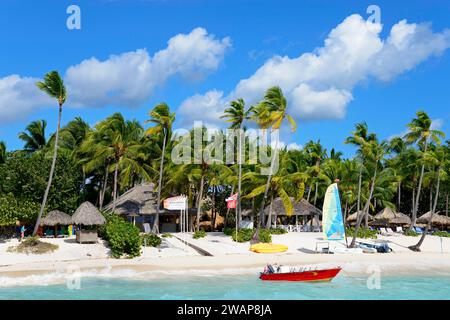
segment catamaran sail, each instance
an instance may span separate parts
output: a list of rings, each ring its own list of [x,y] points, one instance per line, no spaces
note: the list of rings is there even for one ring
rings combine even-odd
[[[322,219],[323,235],[324,240],[343,240],[345,236],[345,232],[340,199],[339,195],[338,186],[336,183],[329,186],[326,192],[323,208],[323,215]]]

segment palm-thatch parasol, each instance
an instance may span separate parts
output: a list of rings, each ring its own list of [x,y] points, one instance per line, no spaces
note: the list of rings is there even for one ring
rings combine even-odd
[[[72,218],[73,223],[86,226],[101,225],[106,223],[105,219],[98,209],[90,202],[86,201],[86,202],[82,203],[75,212]]]
[[[346,222],[351,223],[355,223],[357,220],[358,214],[361,215],[364,213],[361,211],[360,211],[352,214],[347,217]],[[369,214],[368,216],[368,220],[373,222],[374,218],[373,216]]]
[[[46,217],[44,217],[41,221],[41,225],[46,226],[67,225],[73,224],[72,223],[72,217],[65,213],[61,211],[57,210],[52,210],[54,211],[49,212]]]
[[[293,209],[292,216],[310,216],[312,215],[317,216],[322,215],[322,211],[314,206],[304,199],[299,202],[295,202],[294,198],[291,197],[290,200],[293,205]],[[284,206],[282,199],[278,197],[278,198],[274,199],[271,205],[266,206],[264,210],[266,216],[268,214],[272,205],[272,213],[276,212],[278,216],[288,216]]]
[[[395,212],[395,211],[388,207],[387,207],[374,216],[374,220],[371,225],[406,225],[411,224],[411,220],[408,216],[404,214],[399,212]]]
[[[431,224],[434,226],[438,225],[441,226],[441,227],[450,225],[450,218],[438,214],[438,213],[434,213],[431,222]],[[429,221],[431,216],[431,212],[428,212],[426,213],[417,219],[417,222],[420,223],[427,224]]]

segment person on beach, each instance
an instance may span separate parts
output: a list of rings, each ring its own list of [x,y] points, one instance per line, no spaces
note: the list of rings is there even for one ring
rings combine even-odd
[[[24,237],[25,231],[26,230],[24,225],[23,224],[20,228],[20,240],[18,241],[22,241]]]

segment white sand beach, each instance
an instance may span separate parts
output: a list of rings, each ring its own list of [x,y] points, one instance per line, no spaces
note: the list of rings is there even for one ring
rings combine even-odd
[[[87,275],[118,277],[154,277],[176,273],[190,274],[207,273],[258,273],[266,263],[276,263],[288,265],[332,264],[341,266],[346,273],[365,273],[369,267],[376,267],[384,272],[423,273],[436,273],[450,271],[450,238],[442,238],[434,236],[427,236],[422,246],[422,253],[411,252],[407,247],[417,242],[418,238],[400,236],[379,236],[378,241],[387,241],[394,252],[385,254],[378,253],[370,254],[363,253],[327,254],[315,254],[316,243],[322,241],[321,233],[291,233],[273,236],[273,243],[284,244],[289,247],[288,252],[273,254],[260,254],[249,251],[250,243],[236,243],[221,233],[208,233],[207,237],[194,240],[190,234],[176,234],[170,238],[164,238],[162,245],[158,248],[145,247],[141,256],[133,259],[112,259],[107,246],[102,240],[95,244],[77,244],[73,238],[59,239],[45,239],[41,240],[60,246],[52,253],[38,255],[14,253],[8,252],[8,248],[18,244],[17,239],[0,242],[0,286],[15,284],[29,284],[33,277],[52,277],[55,281],[63,279],[68,270],[77,270]],[[210,253],[213,256],[204,256],[178,239],[184,239]],[[344,247],[344,242],[331,244]],[[368,243],[374,240],[363,240]],[[61,277],[53,277],[57,273]]]

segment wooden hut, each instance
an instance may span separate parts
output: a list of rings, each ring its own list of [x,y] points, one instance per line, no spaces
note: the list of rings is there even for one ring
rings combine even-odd
[[[386,208],[382,210],[377,214],[374,216],[374,220],[371,224],[371,225],[376,226],[391,226],[389,225],[399,226],[410,225],[411,223],[411,219],[406,215],[402,213],[398,212],[396,212],[392,209],[388,207],[386,207]]]
[[[438,228],[442,229],[442,230],[449,226],[450,226],[450,218],[447,217],[442,215],[439,215],[439,213],[434,213],[432,218],[431,225]],[[431,216],[431,212],[429,211],[417,219],[417,223],[427,225],[429,221]]]
[[[72,224],[72,217],[65,213],[61,211],[57,210],[54,210],[50,212],[41,220],[41,226],[42,226],[54,227],[54,232],[48,231],[44,234],[47,236],[52,236],[56,237],[59,236],[58,231],[58,226],[67,226]]]
[[[363,212],[361,211],[357,212],[356,212],[350,215],[346,218],[346,221],[348,224],[353,226],[357,224],[356,223],[358,215],[363,215]],[[368,216],[368,220],[369,222],[374,220],[374,218],[373,216],[369,214]],[[363,220],[361,221],[364,221],[364,219],[362,218]]]
[[[89,202],[84,202],[77,209],[72,217],[72,220],[74,224],[82,226],[96,226],[101,225],[106,223],[105,219],[98,209],[92,204]],[[80,228],[76,233],[76,241],[80,243],[87,242],[97,242],[98,238],[97,231],[96,229],[83,230]]]
[[[298,223],[298,217],[301,216],[311,219],[314,218],[319,221],[319,216],[322,216],[322,211],[311,204],[306,200],[302,199],[297,203],[294,198],[290,197],[291,202],[293,206],[293,211],[291,216],[295,216],[296,224]],[[287,219],[288,215],[284,206],[282,199],[278,197],[274,199],[272,203],[266,206],[264,210],[265,215],[270,217],[268,219],[274,218],[276,223],[278,217]]]

